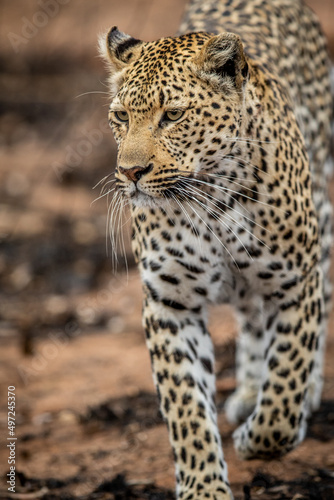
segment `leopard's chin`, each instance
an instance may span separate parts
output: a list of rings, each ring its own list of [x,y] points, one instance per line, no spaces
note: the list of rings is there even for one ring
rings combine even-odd
[[[167,202],[165,198],[161,197],[152,196],[145,193],[141,191],[138,190],[130,196],[131,201],[132,205],[136,207],[137,208],[156,208],[165,207]]]

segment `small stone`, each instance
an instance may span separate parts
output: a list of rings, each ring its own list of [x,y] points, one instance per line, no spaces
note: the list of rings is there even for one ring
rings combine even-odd
[[[12,273],[10,277],[10,281],[13,287],[16,291],[20,291],[27,287],[28,285],[31,281],[32,277],[29,265],[25,263],[24,263],[17,266]]]
[[[58,415],[58,420],[63,423],[70,424],[74,424],[78,423],[78,418],[76,414],[72,411],[70,410],[65,409],[67,410],[62,410]]]

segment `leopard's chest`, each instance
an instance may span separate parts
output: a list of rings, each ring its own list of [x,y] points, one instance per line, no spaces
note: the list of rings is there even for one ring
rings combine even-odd
[[[196,207],[196,212],[187,211],[179,212],[157,210],[148,214],[137,213],[134,219],[133,248],[141,271],[143,282],[149,283],[152,287],[163,291],[162,293],[176,301],[185,299],[194,309],[204,300],[210,302],[236,302],[242,290],[253,290],[255,294],[279,296],[279,290],[292,280],[298,278],[300,271],[291,267],[287,245],[281,245],[276,241],[273,245],[265,231],[253,223],[251,218],[242,218],[239,210],[226,212],[226,216],[216,219],[208,216],[207,212]],[[142,218],[142,224],[137,223]]]

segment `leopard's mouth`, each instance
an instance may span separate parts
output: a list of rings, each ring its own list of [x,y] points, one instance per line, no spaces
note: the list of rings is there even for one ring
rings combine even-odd
[[[156,208],[161,207],[166,204],[166,199],[163,197],[159,197],[146,193],[140,189],[136,188],[137,189],[128,195],[131,200],[132,204],[139,208]]]
[[[140,208],[153,208],[170,206],[171,202],[173,205],[173,200],[177,200],[180,202],[185,196],[180,194],[182,191],[179,186],[179,180],[168,180],[162,188],[152,190],[151,186],[148,186],[140,182],[125,182],[119,179],[118,182],[118,187],[124,197],[130,200],[133,205]]]

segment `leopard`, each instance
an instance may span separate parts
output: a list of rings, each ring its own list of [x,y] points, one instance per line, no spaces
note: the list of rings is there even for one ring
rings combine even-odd
[[[323,360],[331,294],[329,274],[332,227],[328,186],[332,173],[331,147],[333,103],[330,80],[330,65],[325,38],[315,14],[300,0],[190,0],[177,35],[146,42],[124,33],[115,26],[100,38],[100,51],[107,65],[110,100],[108,119],[118,146],[112,213],[120,215],[128,208],[131,214],[131,241],[143,288],[143,324],[162,416],[166,423],[175,463],[177,499],[233,499],[217,419],[214,347],[208,328],[210,305],[229,303],[236,311],[239,334],[236,350],[236,390],[225,400],[226,419],[237,426],[233,436],[236,452],[241,459],[280,457],[293,449],[305,438],[308,417],[320,404],[323,381]]]

